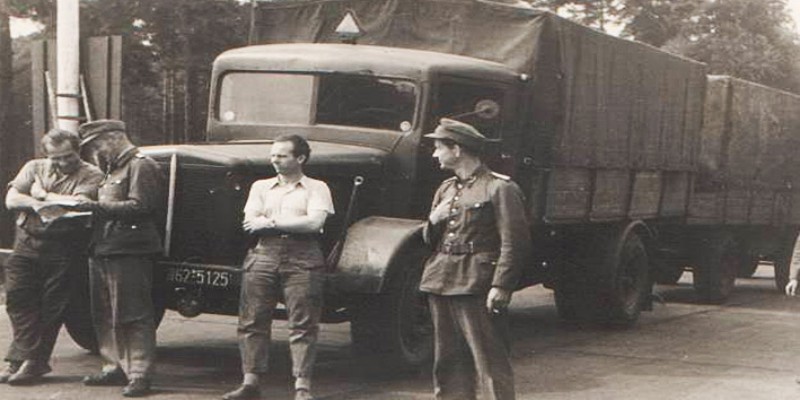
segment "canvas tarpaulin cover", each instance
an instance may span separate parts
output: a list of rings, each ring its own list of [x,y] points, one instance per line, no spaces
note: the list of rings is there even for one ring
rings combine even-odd
[[[516,7],[501,3],[477,0],[319,0],[259,3],[257,23],[260,43],[339,42],[334,30],[348,9],[354,11],[366,33],[357,43],[426,50],[461,55],[503,63],[510,68],[531,78],[526,118],[530,119],[522,151],[532,156],[536,165],[605,168],[689,171],[695,168],[697,139],[702,117],[702,108],[705,83],[705,70],[702,64],[671,55],[646,45],[616,38],[573,23],[548,12]]]

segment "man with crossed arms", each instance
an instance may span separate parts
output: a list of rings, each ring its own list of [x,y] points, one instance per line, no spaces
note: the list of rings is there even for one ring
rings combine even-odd
[[[335,212],[327,183],[304,176],[303,167],[310,157],[310,149],[306,139],[297,135],[282,135],[275,139],[271,149],[270,158],[278,176],[256,182],[252,185],[244,211],[243,229],[259,238],[257,244],[250,250],[243,264],[243,278],[241,291],[238,332],[244,377],[242,384],[235,390],[224,395],[224,400],[259,399],[259,378],[266,373],[271,333],[271,315],[280,298],[286,303],[290,333],[289,339],[295,380],[295,400],[311,399],[311,375],[316,353],[318,326],[321,315],[324,259],[318,240],[326,219]]]

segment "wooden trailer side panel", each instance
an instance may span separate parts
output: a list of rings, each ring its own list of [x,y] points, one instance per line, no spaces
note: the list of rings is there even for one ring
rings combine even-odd
[[[800,223],[800,203],[796,202],[800,181],[795,172],[800,170],[800,159],[796,155],[800,147],[800,119],[797,112],[800,107],[800,96],[727,76],[710,76],[705,107],[705,122],[701,137],[699,170],[690,203],[690,223],[701,224],[763,225],[792,225]]]

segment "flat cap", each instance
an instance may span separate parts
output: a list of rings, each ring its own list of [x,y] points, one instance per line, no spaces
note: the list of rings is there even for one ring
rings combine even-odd
[[[482,150],[484,145],[490,141],[471,125],[455,120],[447,118],[441,118],[439,124],[433,133],[426,134],[425,137],[435,139],[449,139],[461,145],[474,150]]]
[[[113,132],[118,131],[125,132],[125,122],[118,120],[104,119],[94,121],[85,123],[79,126],[78,131],[79,136],[81,139],[80,145],[82,146],[97,138],[102,134],[109,132]]]

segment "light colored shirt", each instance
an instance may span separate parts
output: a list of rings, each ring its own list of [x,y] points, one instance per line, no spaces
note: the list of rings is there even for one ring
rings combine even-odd
[[[257,181],[252,184],[247,201],[244,208],[245,218],[253,218],[261,216],[272,218],[280,215],[295,216],[304,216],[313,211],[322,211],[330,215],[335,214],[330,190],[326,183],[322,181],[303,176],[300,180],[292,184],[282,184],[277,177]]]

